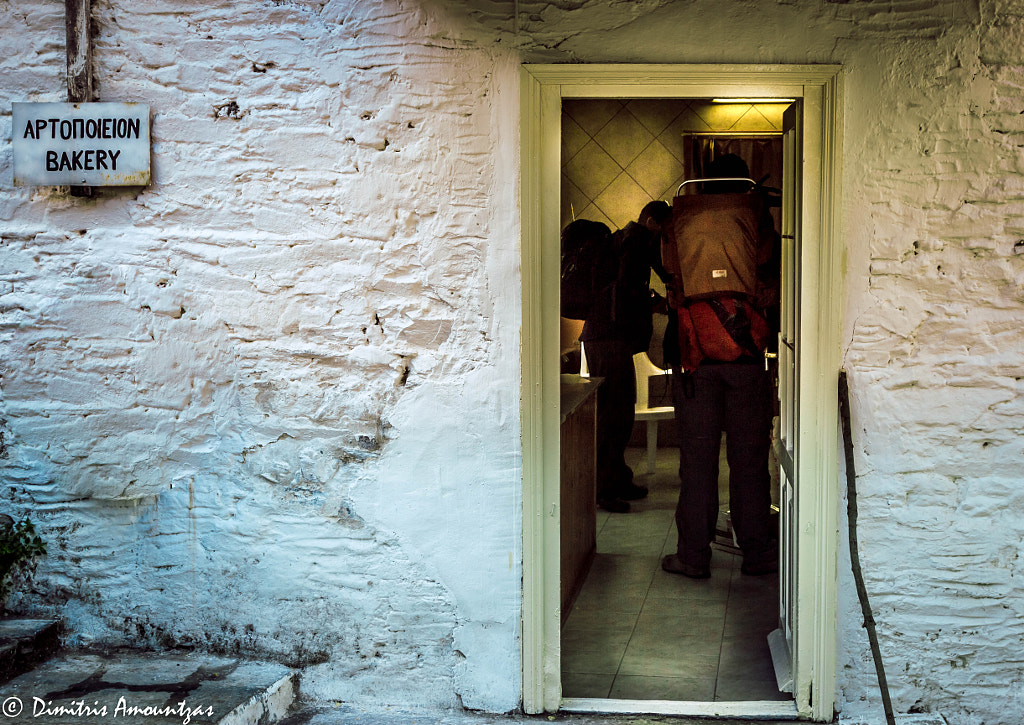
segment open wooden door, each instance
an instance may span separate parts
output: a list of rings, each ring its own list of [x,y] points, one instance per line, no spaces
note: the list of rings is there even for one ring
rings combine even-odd
[[[779,627],[769,638],[780,691],[793,692],[792,658],[795,626],[796,578],[798,556],[795,532],[797,489],[795,454],[798,427],[799,365],[798,347],[799,333],[799,237],[800,151],[799,106],[795,102],[784,113],[783,140],[781,312],[778,351],[778,378],[779,418],[774,442],[776,458],[779,462],[780,554]]]

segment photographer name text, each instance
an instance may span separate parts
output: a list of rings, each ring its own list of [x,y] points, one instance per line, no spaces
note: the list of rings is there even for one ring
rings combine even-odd
[[[140,705],[131,703],[122,695],[112,707],[97,700],[89,705],[84,699],[67,701],[56,703],[34,696],[31,700],[31,718],[88,718],[92,721],[97,718],[158,717],[173,719],[184,725],[189,725],[194,717],[212,718],[214,714],[213,706],[190,706],[186,700],[182,700],[175,705]],[[9,697],[3,703],[2,710],[4,715],[10,718],[21,716],[24,709],[24,703],[18,697]]]

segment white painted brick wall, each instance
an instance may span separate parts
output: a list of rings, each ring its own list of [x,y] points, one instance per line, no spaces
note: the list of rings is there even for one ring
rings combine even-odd
[[[222,1],[187,10],[162,0],[95,0],[97,84],[102,100],[146,101],[152,108],[154,182],[148,189],[73,200],[54,190],[12,188],[9,146],[0,151],[0,338],[5,498],[40,521],[51,544],[39,587],[22,605],[64,614],[78,639],[168,642],[257,654],[304,666],[303,688],[317,698],[509,710],[519,702],[518,622],[521,572],[518,396],[517,65],[520,61],[842,63],[846,69],[843,187],[847,272],[844,361],[853,384],[862,552],[897,710],[943,712],[953,725],[1024,721],[1021,449],[1024,271],[1024,10],[1018,0],[871,3],[812,0],[592,2],[521,0],[518,22],[498,0]],[[63,99],[63,7],[43,0],[0,2],[0,131],[9,139],[11,101]],[[843,558],[837,701],[851,717],[878,713],[878,696],[847,560]]]
[[[96,1],[96,74],[102,99],[144,101],[152,107],[153,184],[143,191],[103,192],[97,201],[74,200],[53,189],[11,189],[10,147],[3,148],[2,254],[4,473],[9,498],[40,521],[50,545],[38,606],[66,615],[76,641],[118,640],[193,645],[276,658],[304,668],[303,690],[316,697],[365,702],[512,709],[518,702],[519,527],[518,316],[512,117],[495,117],[496,73],[514,89],[513,66],[482,50],[453,50],[419,35],[423,15],[413,4],[222,2],[183,12],[176,3]],[[9,140],[11,100],[62,100],[63,6],[15,0],[0,7],[5,72],[3,134]]]

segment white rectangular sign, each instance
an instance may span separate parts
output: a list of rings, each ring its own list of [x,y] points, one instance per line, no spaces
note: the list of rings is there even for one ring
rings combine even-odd
[[[145,185],[150,183],[150,125],[149,106],[140,104],[95,102],[91,103],[13,103],[13,144],[14,184],[49,186],[61,185],[82,186]]]

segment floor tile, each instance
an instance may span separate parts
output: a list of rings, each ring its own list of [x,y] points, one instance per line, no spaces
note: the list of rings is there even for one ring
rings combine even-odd
[[[635,675],[713,678],[717,672],[720,646],[713,633],[714,625],[700,626],[686,631],[681,626],[682,618],[650,617],[644,623],[638,622],[637,628],[627,646],[619,671],[620,675]]]
[[[604,647],[591,650],[563,648],[561,662],[562,673],[606,674],[614,676],[620,669],[625,647],[621,650],[608,647]]]
[[[634,626],[632,621],[595,626],[567,626],[562,635],[562,649],[581,652],[591,652],[607,650],[616,651],[621,655],[624,651],[633,634]]]
[[[636,623],[637,615],[631,615],[625,616],[619,613],[597,608],[593,609],[582,609],[577,607],[572,610],[562,630],[562,638],[564,643],[567,635],[575,635],[580,632],[590,633],[600,629],[606,632],[611,636],[622,636],[627,638],[632,635]]]
[[[717,654],[696,654],[684,648],[663,643],[653,645],[648,648],[631,641],[618,669],[619,675],[636,675],[668,677],[711,678],[717,676],[718,662]]]
[[[638,512],[628,515],[628,521],[609,520],[597,537],[597,552],[611,554],[660,556],[663,549],[670,524],[663,515],[659,516],[657,512]]]
[[[609,698],[615,674],[568,673],[563,672],[562,679],[562,691],[563,697],[582,698]]]
[[[598,554],[595,558],[588,575],[574,605],[574,609],[594,609],[636,615],[640,610],[649,587],[657,557],[648,557]]]
[[[683,617],[690,618],[696,617],[702,619],[713,618],[717,619],[719,630],[723,633],[727,610],[727,598],[709,598],[705,599],[695,598],[661,597],[649,593],[641,611],[642,615],[651,616]]]
[[[775,673],[769,646],[766,637],[752,636],[754,637],[729,637],[722,640],[719,673],[719,680],[743,679],[748,680],[763,680],[775,683]]]
[[[726,679],[721,677],[717,683],[715,701],[756,701],[763,700],[776,701],[793,699],[791,694],[779,692],[774,677],[770,680],[757,680],[734,678]]]
[[[706,608],[698,606],[686,611],[663,613],[656,609],[649,611],[645,607],[639,615],[633,635],[634,639],[659,639],[670,641],[680,638],[704,638],[716,647],[724,634],[724,609]]]
[[[765,635],[779,627],[779,618],[777,601],[770,599],[758,601],[747,600],[739,603],[731,596],[728,603],[724,631],[725,635],[729,637],[740,637],[754,635]]]
[[[708,702],[714,700],[715,686],[715,678],[705,678],[652,677],[629,675],[619,675],[615,680],[610,692],[610,697],[617,699],[684,701]]]

